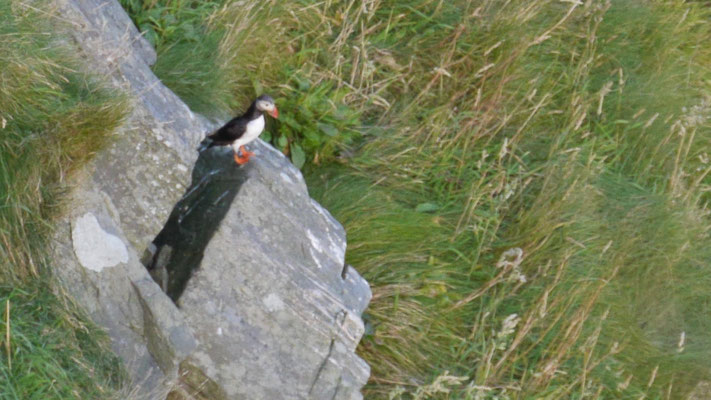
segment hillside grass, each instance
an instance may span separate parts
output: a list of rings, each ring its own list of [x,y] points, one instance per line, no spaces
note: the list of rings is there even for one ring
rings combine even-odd
[[[708,214],[711,54],[708,8],[694,1],[578,1],[411,0],[256,2],[214,0],[189,17],[220,51],[211,66],[167,83],[179,93],[205,72],[221,85],[204,89],[202,98],[214,98],[215,108],[246,103],[263,90],[276,97],[284,120],[272,126],[267,138],[304,168],[311,193],[346,226],[349,244],[347,259],[372,285],[374,296],[365,318],[369,329],[358,351],[372,367],[372,378],[364,393],[367,399],[682,399],[711,372]],[[133,10],[134,21],[148,14],[176,13],[175,7],[197,10],[196,2],[153,1]]]
[[[49,18],[53,13],[47,2],[29,4],[19,1],[0,1],[0,318],[0,399],[98,399],[121,398],[117,393],[124,376],[117,358],[110,350],[107,336],[88,322],[87,318],[53,285],[49,271],[53,261],[47,258],[48,240],[52,232],[53,218],[60,214],[63,206],[63,194],[67,191],[73,172],[87,162],[108,139],[110,133],[121,121],[127,110],[127,104],[123,96],[103,88],[98,80],[80,71],[78,61],[53,34]]]

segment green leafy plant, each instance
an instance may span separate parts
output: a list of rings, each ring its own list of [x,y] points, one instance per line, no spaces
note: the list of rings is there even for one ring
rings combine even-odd
[[[264,138],[290,157],[297,168],[301,168],[308,161],[316,164],[333,160],[340,150],[351,144],[360,136],[360,112],[343,104],[343,98],[348,92],[343,89],[334,89],[332,83],[324,82],[314,85],[308,80],[295,74],[288,86],[277,99],[280,115],[273,132],[266,132]]]
[[[142,0],[120,0],[121,4],[127,11],[137,27],[151,44],[158,48],[178,42],[191,42],[195,44],[200,43],[207,31],[206,22],[207,17],[218,7],[223,3],[222,1],[176,0],[163,0],[147,2]]]

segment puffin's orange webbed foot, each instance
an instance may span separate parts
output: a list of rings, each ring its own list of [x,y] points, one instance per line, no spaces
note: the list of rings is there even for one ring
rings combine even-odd
[[[243,144],[241,147],[240,145],[240,151],[243,155],[243,156],[247,158],[247,161],[252,155],[253,157],[254,153],[247,150],[246,149]]]
[[[234,158],[235,162],[239,165],[243,165],[244,164],[249,160],[249,156],[241,156],[237,153],[234,153]]]
[[[250,158],[254,153],[246,150],[245,146],[240,146],[239,151],[240,152],[235,152],[234,157],[235,161],[238,165],[242,165],[248,162]]]

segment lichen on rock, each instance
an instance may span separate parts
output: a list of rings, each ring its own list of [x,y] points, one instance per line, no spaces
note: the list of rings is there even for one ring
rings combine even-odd
[[[86,268],[93,271],[99,272],[105,268],[114,266],[120,263],[126,263],[128,260],[128,254],[126,246],[120,238],[112,234],[105,231],[100,225],[96,217],[92,213],[88,213],[76,219],[72,224],[72,242],[75,253],[81,265]]]

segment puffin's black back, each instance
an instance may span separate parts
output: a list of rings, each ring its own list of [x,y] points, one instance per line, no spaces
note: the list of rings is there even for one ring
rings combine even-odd
[[[229,121],[223,126],[213,133],[207,136],[198,149],[199,152],[212,147],[230,145],[236,140],[243,136],[246,131],[249,122],[263,115],[262,111],[258,110],[256,105],[258,101],[265,101],[274,103],[273,97],[263,94],[255,99],[245,113]]]
[[[263,115],[262,111],[258,110],[256,106],[257,101],[264,100],[273,102],[273,99],[267,95],[262,95],[253,101],[245,113],[229,121],[215,132],[206,137],[212,142],[208,143],[203,142],[199,151],[216,146],[230,145],[236,140],[243,136],[246,131],[249,122]]]

